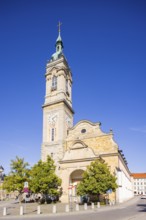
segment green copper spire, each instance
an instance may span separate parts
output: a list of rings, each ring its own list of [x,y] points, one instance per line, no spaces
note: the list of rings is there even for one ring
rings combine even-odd
[[[52,60],[57,60],[63,53],[63,42],[61,36],[61,29],[60,28],[62,23],[60,21],[58,24],[58,37],[56,41],[55,48],[56,46],[56,52],[52,55],[51,60],[54,61]]]

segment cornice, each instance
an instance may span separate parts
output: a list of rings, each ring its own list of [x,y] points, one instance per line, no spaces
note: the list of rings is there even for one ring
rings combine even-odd
[[[97,126],[97,124],[100,128],[101,123],[100,122],[94,123],[88,120],[82,120],[80,121],[76,124],[76,125],[71,128],[70,129],[70,130],[74,130],[79,124],[83,123],[87,123],[91,125],[92,126]]]
[[[74,110],[72,108],[65,99],[61,99],[61,100],[56,101],[42,105],[42,108],[44,108],[48,106],[51,106],[55,104],[64,103],[69,109],[72,113],[73,114],[74,114]]]
[[[67,160],[63,160],[59,161],[60,164],[71,163],[82,162],[91,161],[101,158],[98,156],[94,157],[86,158],[81,159],[83,158],[79,159]]]
[[[118,151],[118,156],[121,160],[122,163],[129,174],[130,176],[131,174],[131,173],[128,167],[124,161],[120,153]]]
[[[62,55],[59,59],[53,61],[49,61],[46,66],[48,68],[52,67],[62,62],[69,68],[68,62],[67,62],[66,58]]]

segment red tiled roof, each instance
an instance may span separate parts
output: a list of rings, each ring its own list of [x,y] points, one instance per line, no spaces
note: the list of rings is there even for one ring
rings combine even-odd
[[[140,179],[139,178],[141,179],[146,178],[146,173],[132,173],[131,176],[136,179]]]

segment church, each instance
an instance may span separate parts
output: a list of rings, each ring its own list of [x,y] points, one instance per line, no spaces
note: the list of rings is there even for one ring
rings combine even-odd
[[[116,176],[118,187],[115,193],[110,193],[113,195],[110,195],[114,201],[121,203],[133,197],[133,192],[130,172],[127,165],[127,162],[117,144],[114,140],[112,130],[105,134],[101,129],[101,123],[96,123],[86,120],[82,120],[74,125],[73,122],[74,111],[72,107],[72,74],[67,61],[63,53],[63,43],[60,30],[60,23],[59,25],[58,37],[55,44],[56,50],[54,54],[51,57],[46,66],[46,71],[45,75],[46,83],[46,87],[45,98],[43,106],[43,133],[41,151],[41,157],[42,161],[46,161],[47,155],[50,155],[55,162],[56,166],[56,173],[62,180],[62,188],[63,190],[61,198],[61,202],[68,202],[69,196],[72,195],[75,199],[76,195],[76,186],[82,179],[82,175],[88,165],[93,161],[99,158],[101,158],[107,163],[112,174]]]

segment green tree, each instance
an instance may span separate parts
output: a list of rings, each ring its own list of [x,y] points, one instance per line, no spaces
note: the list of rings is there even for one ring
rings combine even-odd
[[[91,195],[95,196],[95,195],[99,196],[101,194],[105,194],[107,190],[111,189],[114,191],[116,190],[117,186],[116,181],[116,177],[110,173],[110,171],[107,164],[102,161],[104,160],[97,160],[93,162],[87,167],[87,169],[83,174],[83,179],[77,186],[77,194],[80,195]]]
[[[30,187],[32,192],[36,193],[40,193],[54,195],[59,195],[59,189],[58,191],[60,184],[61,186],[61,180],[55,173],[56,165],[55,167],[54,162],[50,156],[48,156],[46,162],[38,161],[38,163],[33,166],[30,173],[31,177],[30,178]]]
[[[29,171],[28,166],[30,165],[26,162],[24,162],[24,159],[17,156],[15,160],[11,160],[11,162],[10,166],[11,170],[9,174],[9,175],[4,178],[3,187],[3,189],[7,190],[7,192],[18,191],[20,193],[21,193],[24,187],[24,182],[28,181],[29,179]]]

